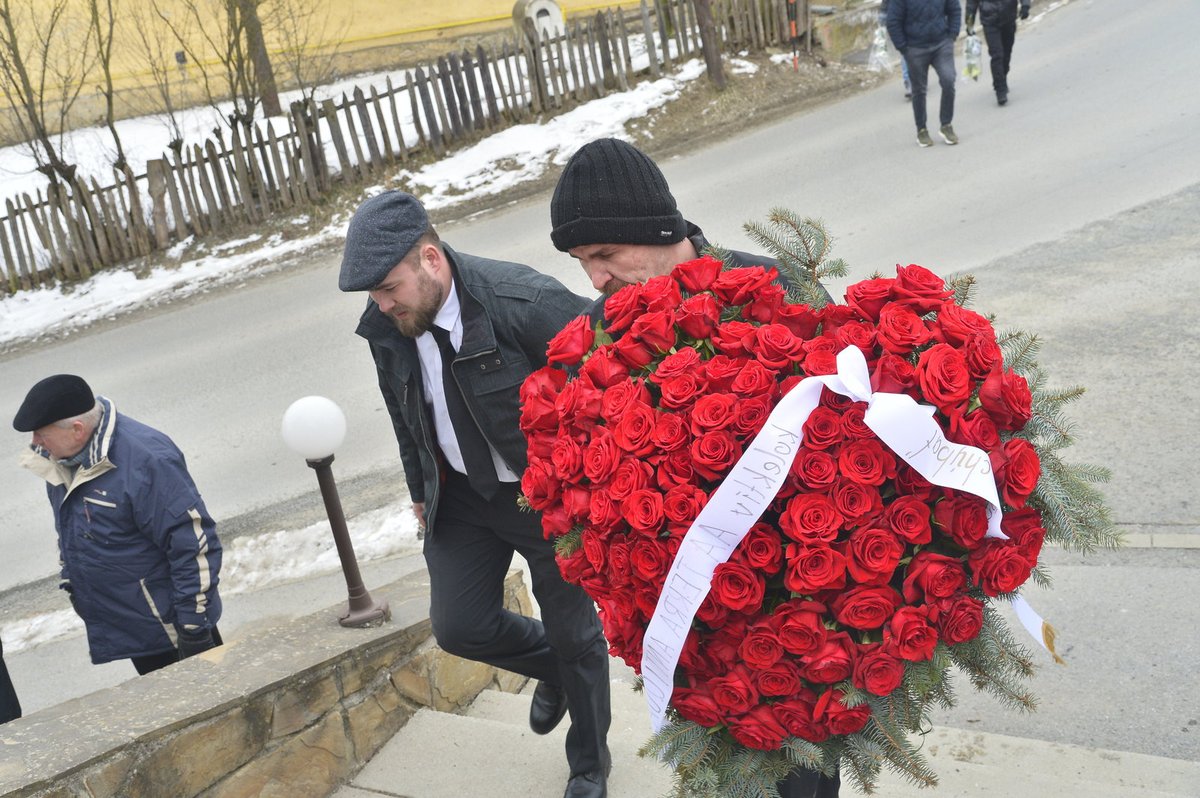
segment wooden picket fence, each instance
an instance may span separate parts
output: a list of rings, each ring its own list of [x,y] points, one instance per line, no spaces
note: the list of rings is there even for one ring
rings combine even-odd
[[[314,203],[339,186],[386,178],[417,154],[443,155],[450,147],[545,113],[554,113],[635,85],[644,74],[634,69],[635,48],[644,42],[648,77],[655,79],[680,59],[699,54],[701,40],[690,0],[642,0],[641,10],[626,14],[612,9],[571,21],[561,36],[540,35],[531,29],[474,50],[453,53],[408,71],[401,84],[356,88],[352,96],[293,104],[284,129],[276,130],[278,120],[227,133],[147,162],[145,174],[114,170],[113,182],[102,187],[95,178],[56,183],[47,191],[7,200],[0,224],[0,295],[85,279],[98,270],[135,260],[195,235],[227,234],[280,213]],[[714,21],[726,50],[787,46],[791,40],[788,10],[795,7],[804,32],[807,0],[713,0]]]

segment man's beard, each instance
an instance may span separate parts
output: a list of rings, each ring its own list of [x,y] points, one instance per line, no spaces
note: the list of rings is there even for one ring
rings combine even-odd
[[[610,297],[622,289],[632,284],[612,277],[604,286],[600,292],[606,297]]]
[[[406,337],[415,338],[430,330],[434,325],[434,320],[445,300],[445,291],[442,285],[436,281],[424,271],[420,271],[417,278],[418,296],[417,304],[411,307],[397,307],[388,314],[399,332]],[[402,312],[403,316],[392,315],[398,311]]]

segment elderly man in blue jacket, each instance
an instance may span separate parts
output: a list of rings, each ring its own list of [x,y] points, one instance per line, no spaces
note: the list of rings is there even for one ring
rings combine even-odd
[[[76,375],[60,374],[43,379],[32,387],[13,420],[15,430],[32,433],[31,445],[21,463],[46,481],[47,494],[54,513],[61,564],[61,585],[85,624],[92,661],[97,664],[129,658],[140,675],[221,644],[216,625],[222,611],[217,587],[222,551],[215,527],[188,472],[183,454],[166,435],[118,412],[110,399],[95,396],[86,382]]]
[[[918,146],[929,147],[933,143],[927,128],[926,99],[929,66],[935,70],[941,87],[939,116],[940,126],[939,133],[945,143],[953,145],[959,142],[952,126],[955,95],[955,79],[954,42],[960,29],[962,10],[958,0],[889,0],[886,24],[890,38],[907,63],[912,89],[912,109],[917,129]]]

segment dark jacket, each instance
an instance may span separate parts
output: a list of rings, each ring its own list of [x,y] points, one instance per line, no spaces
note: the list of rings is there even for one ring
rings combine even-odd
[[[546,351],[549,340],[587,308],[590,300],[572,293],[556,280],[524,265],[459,254],[443,243],[442,248],[451,265],[461,306],[464,339],[451,368],[470,410],[489,443],[518,476],[526,468],[526,440],[519,428],[519,389],[530,373],[546,365]],[[355,332],[367,340],[376,366],[380,388],[395,432],[411,498],[426,505],[426,529],[433,529],[439,490],[439,452],[434,437],[432,421],[424,396],[421,368],[414,339],[403,336],[370,299]]]
[[[1018,4],[1021,8],[1030,9],[1031,0],[966,0],[966,7],[965,14],[968,26],[973,25],[977,15],[981,25],[988,27],[1005,26],[1015,24],[1018,18]]]
[[[956,38],[961,26],[962,9],[958,0],[890,0],[887,11],[887,27],[890,38],[897,49],[902,52],[911,47],[928,48]]]
[[[75,609],[85,623],[92,661],[97,664],[114,660],[170,652],[175,646],[176,626],[203,630],[215,626],[221,615],[221,602],[217,588],[222,551],[215,527],[188,472],[184,456],[168,436],[116,411],[109,399],[99,398],[103,411],[99,426],[84,451],[84,460],[74,472],[51,459],[40,447],[29,449],[21,463],[47,481],[47,494],[54,513],[60,553],[62,585],[69,592]]]

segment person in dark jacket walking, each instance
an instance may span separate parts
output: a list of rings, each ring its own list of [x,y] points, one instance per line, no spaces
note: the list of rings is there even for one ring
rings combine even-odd
[[[560,176],[551,201],[551,238],[555,248],[576,258],[601,296],[588,311],[592,321],[603,321],[605,300],[623,287],[670,273],[676,264],[697,258],[710,245],[698,226],[684,219],[663,173],[652,159],[628,142],[608,137],[587,143],[571,157]],[[776,786],[781,798],[838,798],[840,777],[828,777],[816,771],[798,768]],[[769,257],[732,250],[730,254],[734,266],[762,265],[777,268],[778,261]],[[780,281],[786,288],[787,280],[781,276]]]
[[[972,34],[977,14],[983,29],[988,49],[993,86],[998,104],[1002,106],[1007,104],[1009,89],[1007,80],[1015,38],[1018,17],[1022,20],[1028,18],[1032,0],[966,0],[966,26],[968,34]]]
[[[424,551],[431,582],[431,622],[438,645],[448,652],[537,679],[529,725],[538,734],[551,732],[569,708],[572,720],[565,742],[570,774],[564,798],[604,798],[611,761],[606,743],[610,714],[608,647],[593,602],[581,588],[566,583],[558,569],[553,543],[544,537],[539,514],[519,509],[519,479],[527,464],[525,439],[519,428],[519,389],[530,373],[546,365],[547,342],[569,321],[585,311],[590,301],[527,266],[458,253],[441,241],[416,197],[390,190],[363,202],[349,224],[339,278],[340,290],[370,292],[356,332],[368,341],[383,398],[394,428],[414,509],[425,526]],[[542,621],[512,613],[502,606],[504,578],[517,551],[527,560]]]
[[[44,480],[55,518],[61,566],[61,588],[67,592],[73,607],[84,623],[93,664],[129,658],[140,675],[222,644],[217,625],[222,609],[217,587],[222,551],[215,526],[188,472],[182,452],[166,435],[118,412],[110,399],[94,395],[87,383],[77,375],[61,374],[42,379],[31,388],[12,422],[15,430],[32,433],[31,445],[21,463]]]
[[[21,717],[22,713],[19,701],[3,658],[3,648],[2,641],[0,641],[0,725]]]
[[[952,126],[955,96],[955,78],[954,43],[961,26],[961,7],[958,0],[890,0],[887,13],[887,27],[890,38],[907,63],[912,89],[912,109],[917,129],[918,145],[927,148],[933,144],[927,128],[926,96],[928,83],[928,71],[931,65],[937,75],[941,89],[939,113],[939,133],[944,142],[951,145],[959,143]]]

